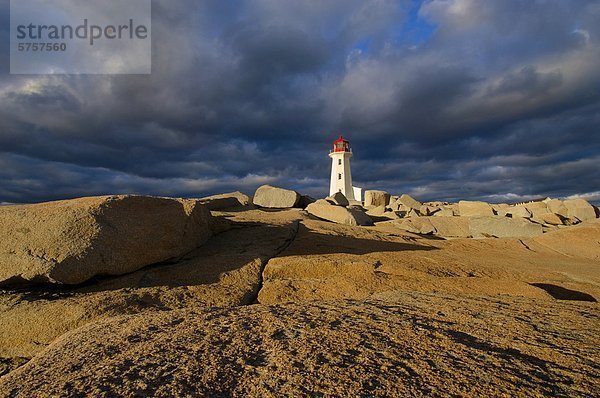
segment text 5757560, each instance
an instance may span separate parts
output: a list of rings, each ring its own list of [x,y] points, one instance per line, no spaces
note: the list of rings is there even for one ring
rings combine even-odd
[[[18,43],[18,51],[23,52],[62,52],[66,51],[67,47],[67,43],[48,43],[26,42]]]

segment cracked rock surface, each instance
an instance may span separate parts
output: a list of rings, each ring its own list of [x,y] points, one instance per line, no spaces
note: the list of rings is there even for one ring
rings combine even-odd
[[[592,396],[597,389],[599,347],[597,307],[590,303],[548,303],[540,300],[511,297],[466,297],[438,294],[392,292],[364,301],[335,301],[264,306],[258,305],[226,309],[188,309],[123,316],[91,324],[61,337],[28,364],[6,376],[0,385],[1,396],[84,396],[151,396],[155,397],[194,396],[270,397],[281,396],[481,396]]]
[[[598,300],[600,295],[600,220],[526,239],[511,238],[499,239],[460,239],[446,240],[410,234],[389,224],[368,228],[360,228],[306,220],[301,223],[297,237],[289,247],[269,262],[264,271],[264,283],[259,295],[259,301],[264,304],[331,299],[365,299],[376,293],[392,290],[488,295],[507,295],[552,300],[558,297],[533,284],[546,284],[586,294]]]
[[[235,306],[251,304],[255,300],[262,281],[261,275],[264,265],[293,239],[297,229],[298,211],[281,212],[270,222],[258,222],[252,214],[228,216],[230,229],[215,236],[206,244],[175,263],[158,264],[126,275],[98,279],[86,284],[70,288],[62,288],[46,286],[16,291],[0,290],[0,375],[8,372],[42,350],[56,338],[68,331],[95,320],[117,315],[188,307]]]
[[[388,223],[367,227],[339,225],[315,219],[301,210],[262,210],[242,207],[228,211],[213,211],[215,234],[205,245],[177,259],[148,266],[124,275],[96,278],[72,287],[41,286],[24,290],[0,290],[0,375],[0,396],[36,396],[223,396],[246,397],[293,396],[594,396],[598,386],[600,269],[600,219],[530,238],[474,239],[444,239],[413,234]]]

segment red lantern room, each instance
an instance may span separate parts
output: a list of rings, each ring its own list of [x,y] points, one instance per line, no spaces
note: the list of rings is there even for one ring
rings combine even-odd
[[[345,140],[342,135],[341,137],[340,135],[339,139],[333,142],[333,152],[351,152],[351,150],[349,146],[349,141]]]

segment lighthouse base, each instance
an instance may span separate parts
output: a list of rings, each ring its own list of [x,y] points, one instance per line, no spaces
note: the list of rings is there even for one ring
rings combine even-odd
[[[351,187],[353,188],[354,200],[360,202],[362,202],[362,195],[363,189],[358,187]]]

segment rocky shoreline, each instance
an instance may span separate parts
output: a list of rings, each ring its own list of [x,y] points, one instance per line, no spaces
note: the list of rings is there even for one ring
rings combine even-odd
[[[318,200],[278,187],[262,187],[252,198],[239,192],[200,199],[184,199],[114,196],[0,208],[0,231],[6,238],[0,242],[0,371],[0,396],[283,396],[381,396],[400,395],[423,396],[530,396],[540,395],[589,396],[599,375],[594,363],[600,344],[595,328],[600,318],[597,300],[600,296],[600,222],[597,209],[583,200],[566,201],[548,200],[515,205],[499,205],[480,202],[419,202],[407,195],[395,197],[380,191],[366,191],[365,203],[350,203],[341,194]]]

